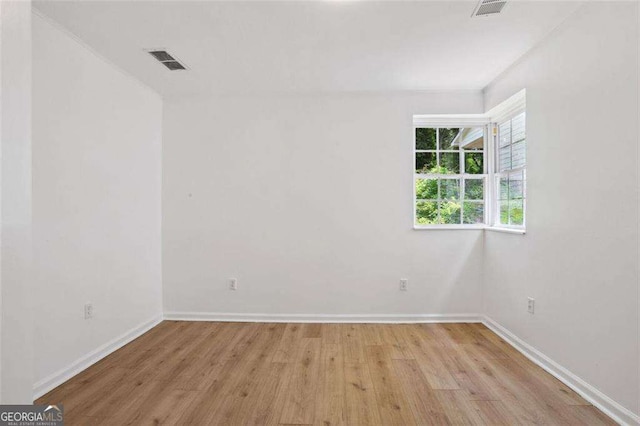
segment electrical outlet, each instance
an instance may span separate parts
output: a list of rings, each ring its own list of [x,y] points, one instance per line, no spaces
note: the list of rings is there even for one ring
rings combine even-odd
[[[527,309],[530,314],[534,314],[535,310],[535,299],[529,297],[528,300],[528,302]]]
[[[84,316],[85,320],[92,319],[93,317],[93,305],[90,303],[88,303],[84,305]]]
[[[408,291],[408,279],[400,279],[399,288],[402,291]]]
[[[237,279],[235,278],[231,278],[229,282],[229,289],[232,290],[237,290]]]

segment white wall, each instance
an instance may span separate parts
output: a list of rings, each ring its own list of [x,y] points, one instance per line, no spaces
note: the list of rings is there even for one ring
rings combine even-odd
[[[37,266],[35,305],[37,311],[35,337],[36,353],[35,372],[36,384],[111,340],[161,314],[160,213],[162,100],[159,96],[101,59],[70,36],[39,16],[33,17],[33,201],[34,260]],[[83,308],[88,301],[94,304],[94,320],[84,320]]]
[[[528,182],[527,234],[523,236],[493,233],[486,233],[484,300],[487,315],[531,345],[628,409],[639,414],[638,335],[638,34],[637,3],[588,3],[548,39],[485,90],[487,110],[522,88],[527,88]],[[536,315],[527,314],[527,296],[536,298]]]
[[[480,312],[481,231],[413,231],[412,226],[412,114],[420,113],[473,113],[482,111],[482,98],[479,92],[452,93],[303,95],[286,97],[234,97],[166,102],[163,138],[163,274],[165,312],[304,314],[443,314]],[[409,292],[398,291],[398,279],[409,278]],[[229,277],[238,278],[239,290],[227,290]]]
[[[0,22],[1,82],[0,86],[1,166],[0,186],[2,202],[1,215],[0,277],[1,287],[1,354],[0,400],[3,404],[18,403],[31,403],[32,367],[32,336],[31,303],[32,299],[31,276],[31,215],[32,211],[31,172],[31,1],[1,1],[0,6]]]

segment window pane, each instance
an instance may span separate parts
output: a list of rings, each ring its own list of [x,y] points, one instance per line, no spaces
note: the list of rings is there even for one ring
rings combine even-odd
[[[507,201],[501,201],[499,202],[500,212],[500,224],[509,224],[509,202]]]
[[[525,139],[521,141],[516,143],[512,145],[512,168],[523,167],[526,163],[526,144]]]
[[[461,224],[461,207],[459,202],[455,201],[443,201],[439,203],[440,215],[440,224]]]
[[[509,203],[509,208],[510,224],[515,225],[523,225],[524,212],[523,207],[523,200],[510,200]]]
[[[457,150],[458,146],[451,145],[454,141],[460,130],[461,129],[455,128],[440,128],[438,134],[439,132],[439,146],[441,150],[450,150],[452,149]]]
[[[511,142],[511,122],[510,120],[506,122],[499,125],[499,146],[502,147],[509,145]]]
[[[512,132],[512,142],[514,143],[525,139],[525,113],[521,113],[513,118],[511,121]]]
[[[416,153],[416,173],[424,173],[437,172],[436,155],[435,153]]]
[[[484,204],[481,202],[464,202],[463,207],[463,224],[480,224],[484,222]]]
[[[423,150],[436,150],[436,128],[416,128],[416,149]]]
[[[464,156],[465,162],[465,173],[472,174],[482,174],[484,170],[483,163],[483,153],[478,152],[478,153],[469,152],[465,152]]]
[[[508,146],[504,148],[500,148],[499,155],[499,171],[503,171],[511,169],[511,148],[512,147]]]
[[[460,174],[460,165],[459,161],[460,155],[459,153],[440,153],[440,168],[439,172],[443,174]]]
[[[508,200],[509,196],[509,181],[507,177],[500,177],[499,180],[499,200]]]
[[[428,201],[416,202],[416,221],[418,225],[438,224],[437,202]]]
[[[438,179],[416,179],[416,200],[438,200]]]
[[[523,177],[522,173],[516,173],[509,176],[509,200],[518,199],[522,199],[524,196],[524,184]]]
[[[440,179],[440,200],[459,200],[460,196],[460,179]]]
[[[465,200],[484,200],[484,179],[465,179],[465,192],[464,196]]]
[[[456,145],[465,150],[482,150],[484,147],[484,127],[476,127],[474,128],[466,128],[462,129],[459,136],[457,141],[455,141]]]

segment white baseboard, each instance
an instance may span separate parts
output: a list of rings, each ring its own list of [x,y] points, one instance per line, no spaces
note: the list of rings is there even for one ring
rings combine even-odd
[[[571,372],[542,353],[490,318],[485,316],[482,322],[490,329],[519,351],[529,359],[555,377],[571,388],[581,396],[614,420],[622,425],[640,425],[640,417],[616,402]]]
[[[34,395],[33,398],[35,400],[89,367],[108,355],[114,352],[128,343],[132,341],[154,327],[162,321],[162,315],[159,315],[129,330],[116,338],[85,355],[66,367],[36,383],[33,390]]]
[[[191,321],[247,322],[264,322],[268,323],[281,322],[314,323],[437,323],[472,323],[481,322],[481,317],[477,314],[268,314],[246,313],[222,313],[200,312],[165,312],[164,320]]]

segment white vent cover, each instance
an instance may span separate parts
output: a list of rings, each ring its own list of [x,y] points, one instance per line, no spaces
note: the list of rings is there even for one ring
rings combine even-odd
[[[480,0],[473,13],[471,17],[483,16],[487,16],[500,13],[506,4],[506,0]]]

